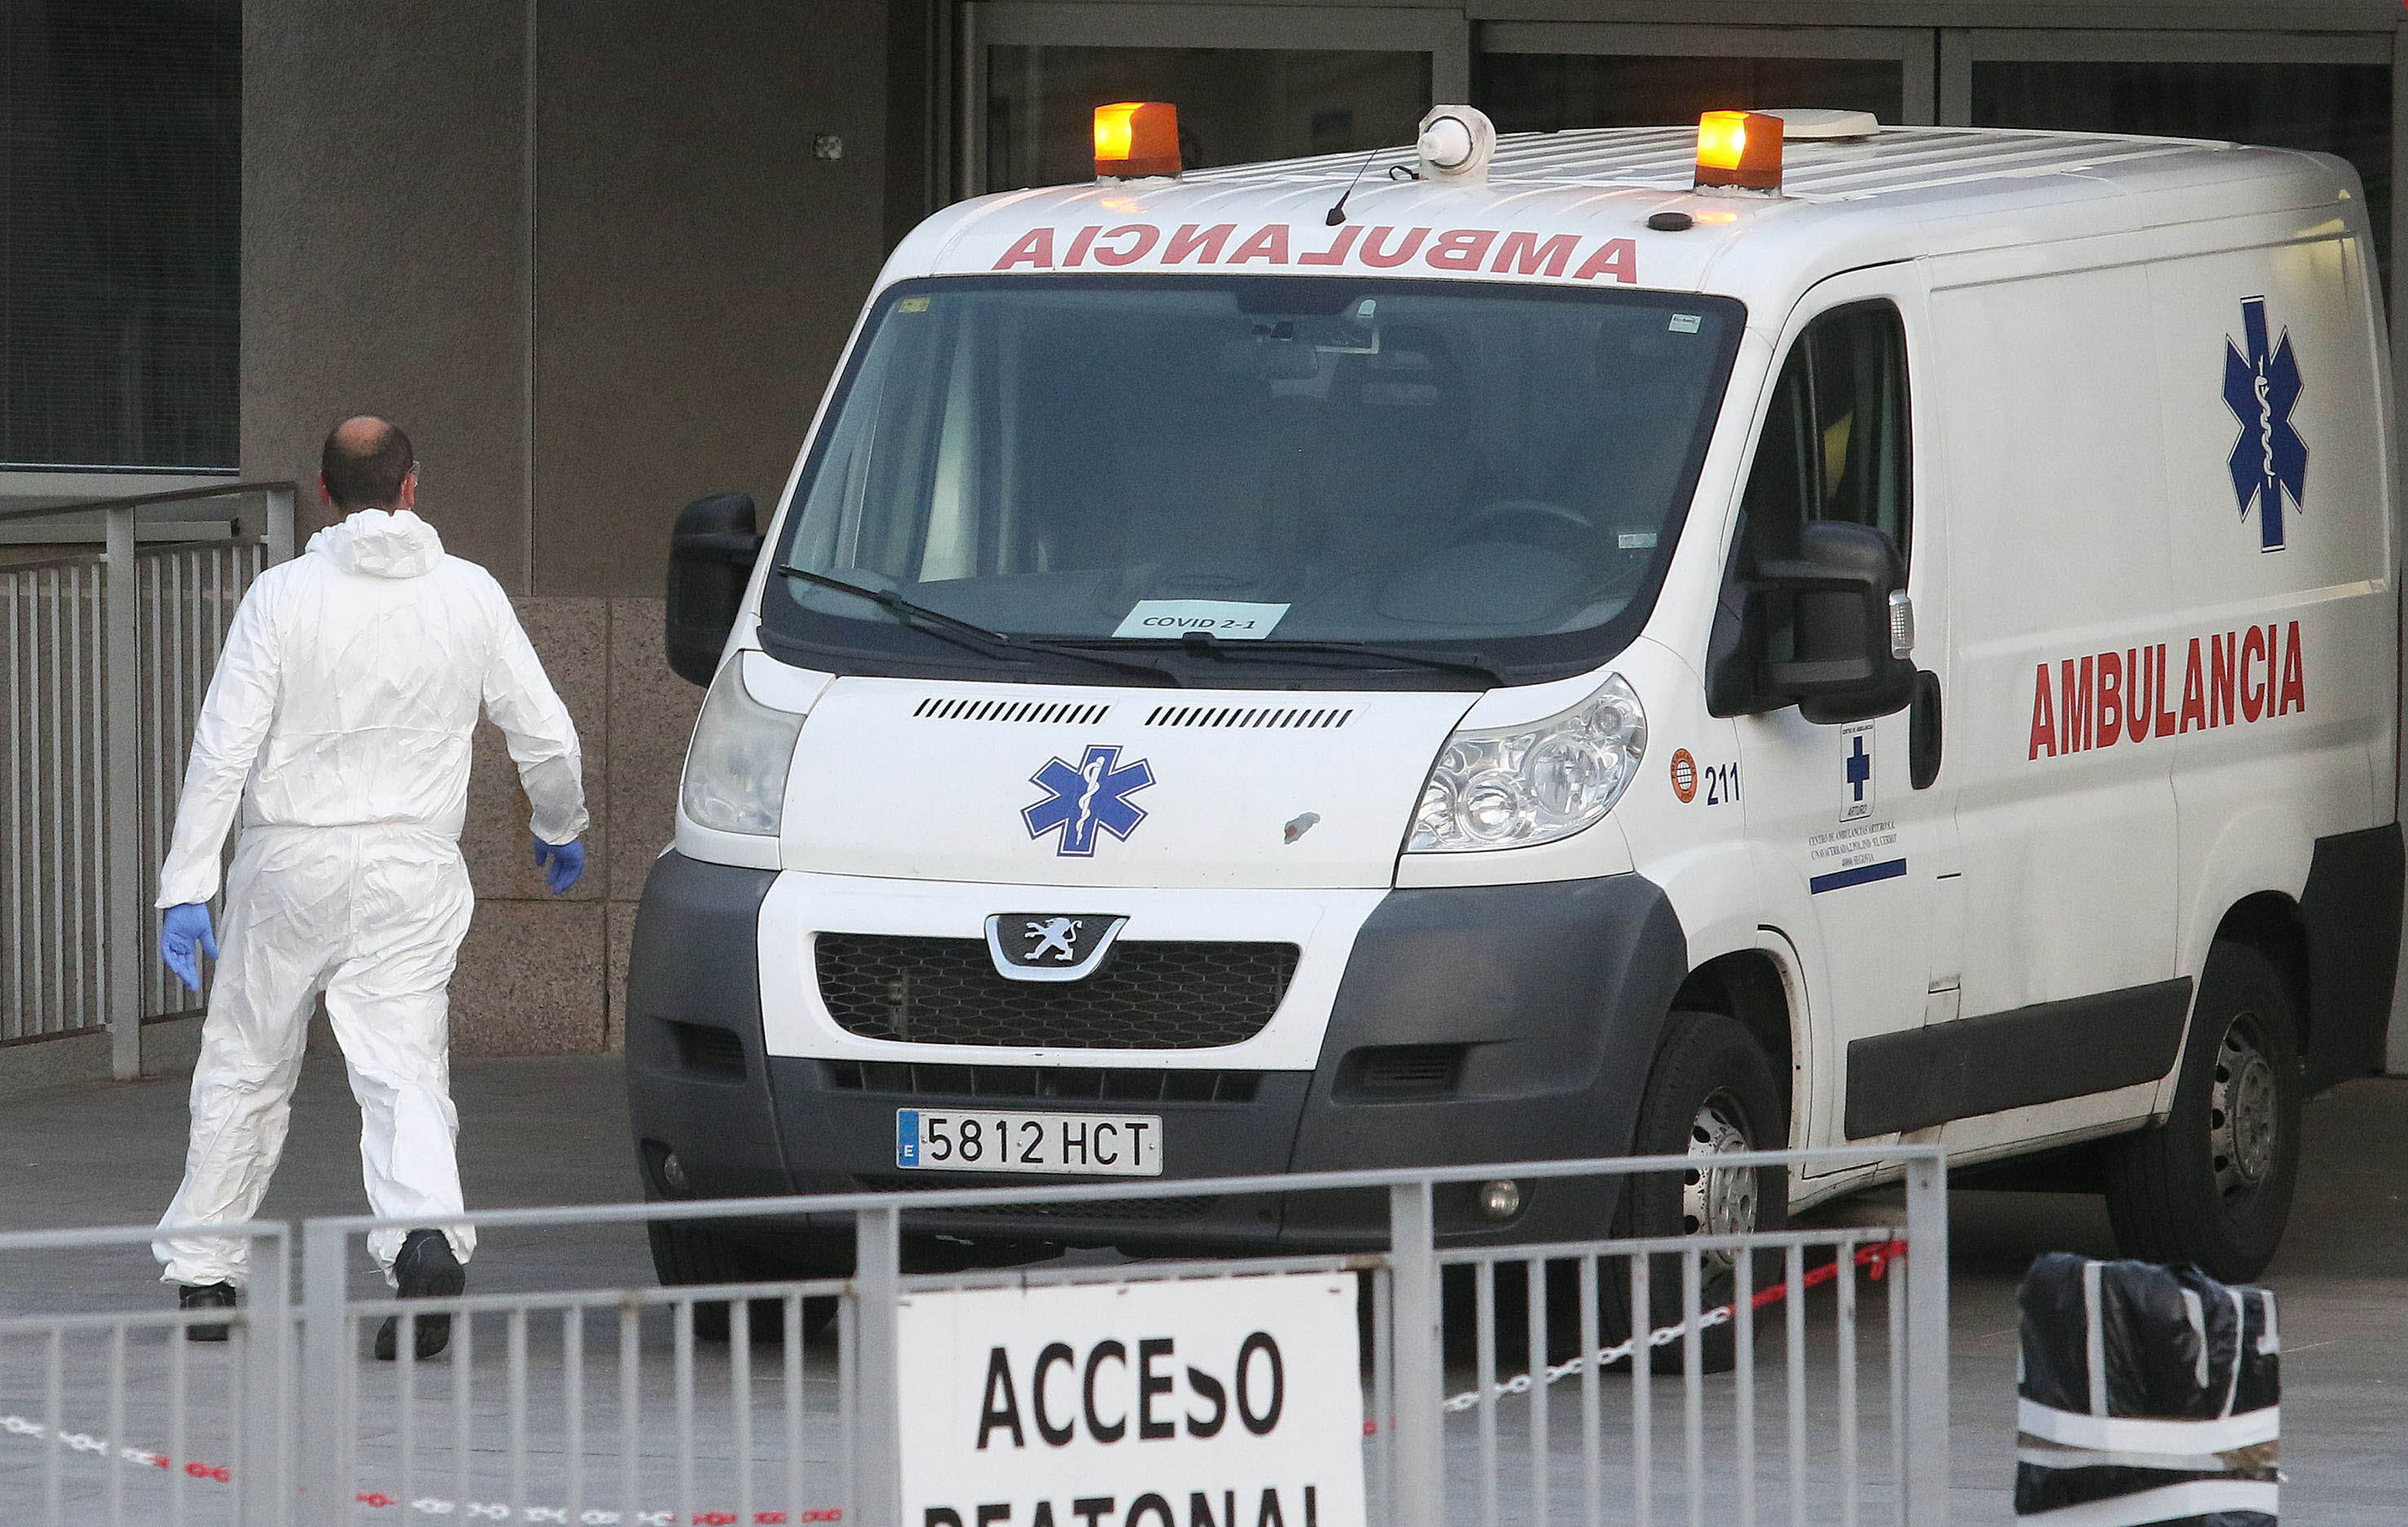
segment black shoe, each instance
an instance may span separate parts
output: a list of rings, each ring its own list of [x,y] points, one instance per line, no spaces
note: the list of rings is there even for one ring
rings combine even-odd
[[[179,1285],[179,1305],[180,1310],[215,1309],[232,1309],[237,1306],[237,1290],[231,1285],[222,1282],[200,1285]],[[230,1326],[222,1323],[195,1323],[186,1326],[186,1339],[191,1342],[222,1343],[229,1339]]]
[[[408,1232],[394,1262],[398,1298],[454,1298],[465,1292],[466,1274],[440,1231],[423,1229]],[[452,1319],[450,1314],[431,1314],[415,1318],[414,1357],[423,1361],[439,1354],[448,1347]],[[373,1352],[379,1361],[394,1361],[398,1347],[399,1317],[387,1317],[378,1331]]]

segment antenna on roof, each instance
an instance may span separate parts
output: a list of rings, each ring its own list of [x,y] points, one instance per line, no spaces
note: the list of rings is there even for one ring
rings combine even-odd
[[[1326,215],[1325,223],[1329,226],[1336,226],[1343,223],[1346,220],[1345,209],[1347,201],[1380,150],[1375,148],[1364,160],[1343,192]]]

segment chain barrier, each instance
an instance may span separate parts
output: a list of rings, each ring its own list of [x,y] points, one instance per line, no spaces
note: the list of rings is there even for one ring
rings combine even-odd
[[[513,1507],[504,1503],[457,1502],[437,1498],[402,1499],[379,1491],[359,1491],[355,1502],[373,1508],[402,1507],[430,1517],[460,1516],[466,1520],[563,1524],[566,1527],[618,1527],[623,1521],[640,1527],[785,1527],[789,1524],[840,1523],[845,1518],[841,1507],[814,1508],[793,1514],[781,1510],[757,1510],[749,1519],[732,1511],[704,1511],[684,1519],[672,1511],[638,1511],[631,1518],[616,1510],[584,1509],[572,1518],[566,1507],[542,1506]],[[83,1433],[59,1432],[58,1443],[75,1451],[114,1456],[120,1462],[162,1469],[174,1469],[176,1462],[166,1454],[128,1447],[112,1448],[108,1440]],[[14,1414],[0,1416],[0,1432],[39,1440],[51,1436],[47,1425]],[[234,1471],[228,1465],[186,1460],[181,1471],[193,1478],[230,1484]]]
[[[60,1432],[57,1441],[71,1450],[97,1454],[113,1454],[119,1462],[163,1469],[172,1469],[175,1461],[164,1454],[128,1447],[113,1447],[108,1439],[73,1432]],[[38,1440],[50,1436],[49,1426],[18,1415],[0,1415],[0,1431]],[[189,1477],[229,1483],[233,1473],[227,1466],[189,1461],[182,1466]]]
[[[1592,1361],[1602,1367],[1631,1358],[1640,1341],[1636,1335],[1590,1355],[1576,1355],[1563,1363],[1540,1369],[1545,1384],[1552,1385],[1584,1369]],[[1907,1243],[1899,1238],[1856,1248],[1854,1263],[1866,1267],[1870,1280],[1880,1281],[1891,1262],[1907,1256]],[[1488,1392],[1493,1399],[1527,1393],[1539,1384],[1537,1376],[1527,1372],[1492,1384]],[[1648,1332],[1645,1344],[1651,1348],[1668,1346],[1684,1338],[1691,1324],[1686,1320]],[[1700,1333],[1734,1319],[1735,1304],[1727,1304],[1699,1313],[1694,1324]],[[1799,1281],[1801,1292],[1837,1277],[1841,1264],[1836,1260],[1804,1272]],[[1786,1279],[1754,1292],[1749,1302],[1752,1308],[1762,1309],[1787,1297]],[[1484,1393],[1476,1389],[1447,1398],[1440,1407],[1446,1414],[1459,1413],[1481,1405]]]
[[[464,1516],[465,1520],[572,1524],[581,1527],[615,1527],[624,1521],[638,1527],[672,1527],[684,1522],[695,1527],[777,1527],[789,1523],[833,1523],[844,1520],[842,1507],[814,1508],[791,1515],[783,1510],[757,1510],[749,1519],[731,1511],[703,1511],[684,1519],[671,1511],[638,1511],[628,1517],[616,1510],[588,1509],[572,1518],[566,1507],[529,1506],[516,1510],[505,1503],[467,1503],[464,1510],[458,1502],[426,1497],[406,1503],[380,1492],[360,1492],[354,1499],[372,1507],[406,1507],[429,1516]]]

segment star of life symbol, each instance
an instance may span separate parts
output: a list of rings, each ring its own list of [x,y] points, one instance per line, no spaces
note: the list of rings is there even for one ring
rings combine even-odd
[[[2225,400],[2242,426],[2228,463],[2241,517],[2245,518],[2255,503],[2259,518],[2262,552],[2279,551],[2285,547],[2284,499],[2286,493],[2293,510],[2301,508],[2308,450],[2290,419],[2302,389],[2300,371],[2286,330],[2271,349],[2264,296],[2252,296],[2242,301],[2246,354],[2228,339],[2223,388]]]
[[[1033,964],[1050,957],[1065,963],[1077,962],[1076,935],[1084,927],[1082,920],[1062,916],[1027,920],[1022,937],[1033,946],[1024,952],[1022,958],[1025,962]]]
[[[1047,798],[1023,810],[1024,822],[1032,840],[1060,829],[1056,851],[1059,857],[1093,857],[1099,830],[1125,842],[1148,814],[1126,798],[1154,782],[1149,764],[1141,758],[1121,765],[1119,746],[1095,745],[1087,747],[1078,765],[1055,756],[1031,777],[1031,783],[1049,792]]]

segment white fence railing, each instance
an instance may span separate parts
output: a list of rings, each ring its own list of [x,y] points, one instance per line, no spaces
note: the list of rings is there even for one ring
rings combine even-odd
[[[138,1073],[140,1020],[198,1006],[148,955],[158,932],[150,890],[165,851],[193,723],[236,602],[261,569],[292,554],[294,489],[280,484],[244,484],[1,513],[5,521],[102,519],[105,551],[0,567],[0,1045],[109,1030],[114,1071],[122,1078]],[[138,523],[165,504],[264,498],[267,532],[265,538],[136,546]]]
[[[0,1317],[0,1520],[10,1523],[271,1524],[294,1520],[293,1325],[283,1298],[289,1284],[289,1231],[264,1221],[223,1231],[249,1243],[253,1279],[249,1304],[222,1343],[188,1343],[187,1328],[224,1320],[223,1312],[180,1312],[170,1291],[133,1311],[77,1308],[83,1281],[69,1271],[96,1256],[148,1262],[151,1227],[16,1232],[0,1235],[0,1273],[13,1313]]]
[[[0,1320],[0,1511],[7,1522],[236,1521],[259,1525],[433,1520],[606,1524],[857,1522],[901,1527],[899,1308],[945,1290],[1222,1280],[1304,1273],[1358,1279],[1367,1521],[1410,1526],[1573,1523],[1945,1523],[1948,1432],[1945,1175],[1936,1147],[1723,1157],[1728,1167],[1880,1160],[1905,1174],[1905,1223],[1712,1238],[1436,1248],[1435,1188],[1446,1184],[1688,1170],[1674,1159],[509,1211],[473,1216],[480,1231],[551,1232],[664,1221],[842,1216],[855,1223],[857,1268],[849,1279],[691,1287],[492,1292],[400,1304],[359,1276],[366,1219],[315,1219],[304,1227],[300,1301],[282,1298],[280,1228],[254,1226],[256,1278],[233,1345],[185,1348],[176,1316],[62,1313]],[[1388,1197],[1389,1246],[1361,1255],[1050,1266],[939,1275],[901,1273],[902,1236],[912,1210],[1185,1195],[1369,1189]],[[450,1353],[420,1362],[406,1323],[395,1363],[368,1357],[377,1324],[402,1309],[452,1319]],[[67,1245],[55,1236],[0,1237],[0,1260]],[[1734,1297],[1718,1305],[1704,1293],[1721,1265],[1734,1273]],[[808,1317],[833,1305],[831,1334],[807,1337]],[[724,1320],[733,1340],[702,1341],[697,1327]]]

